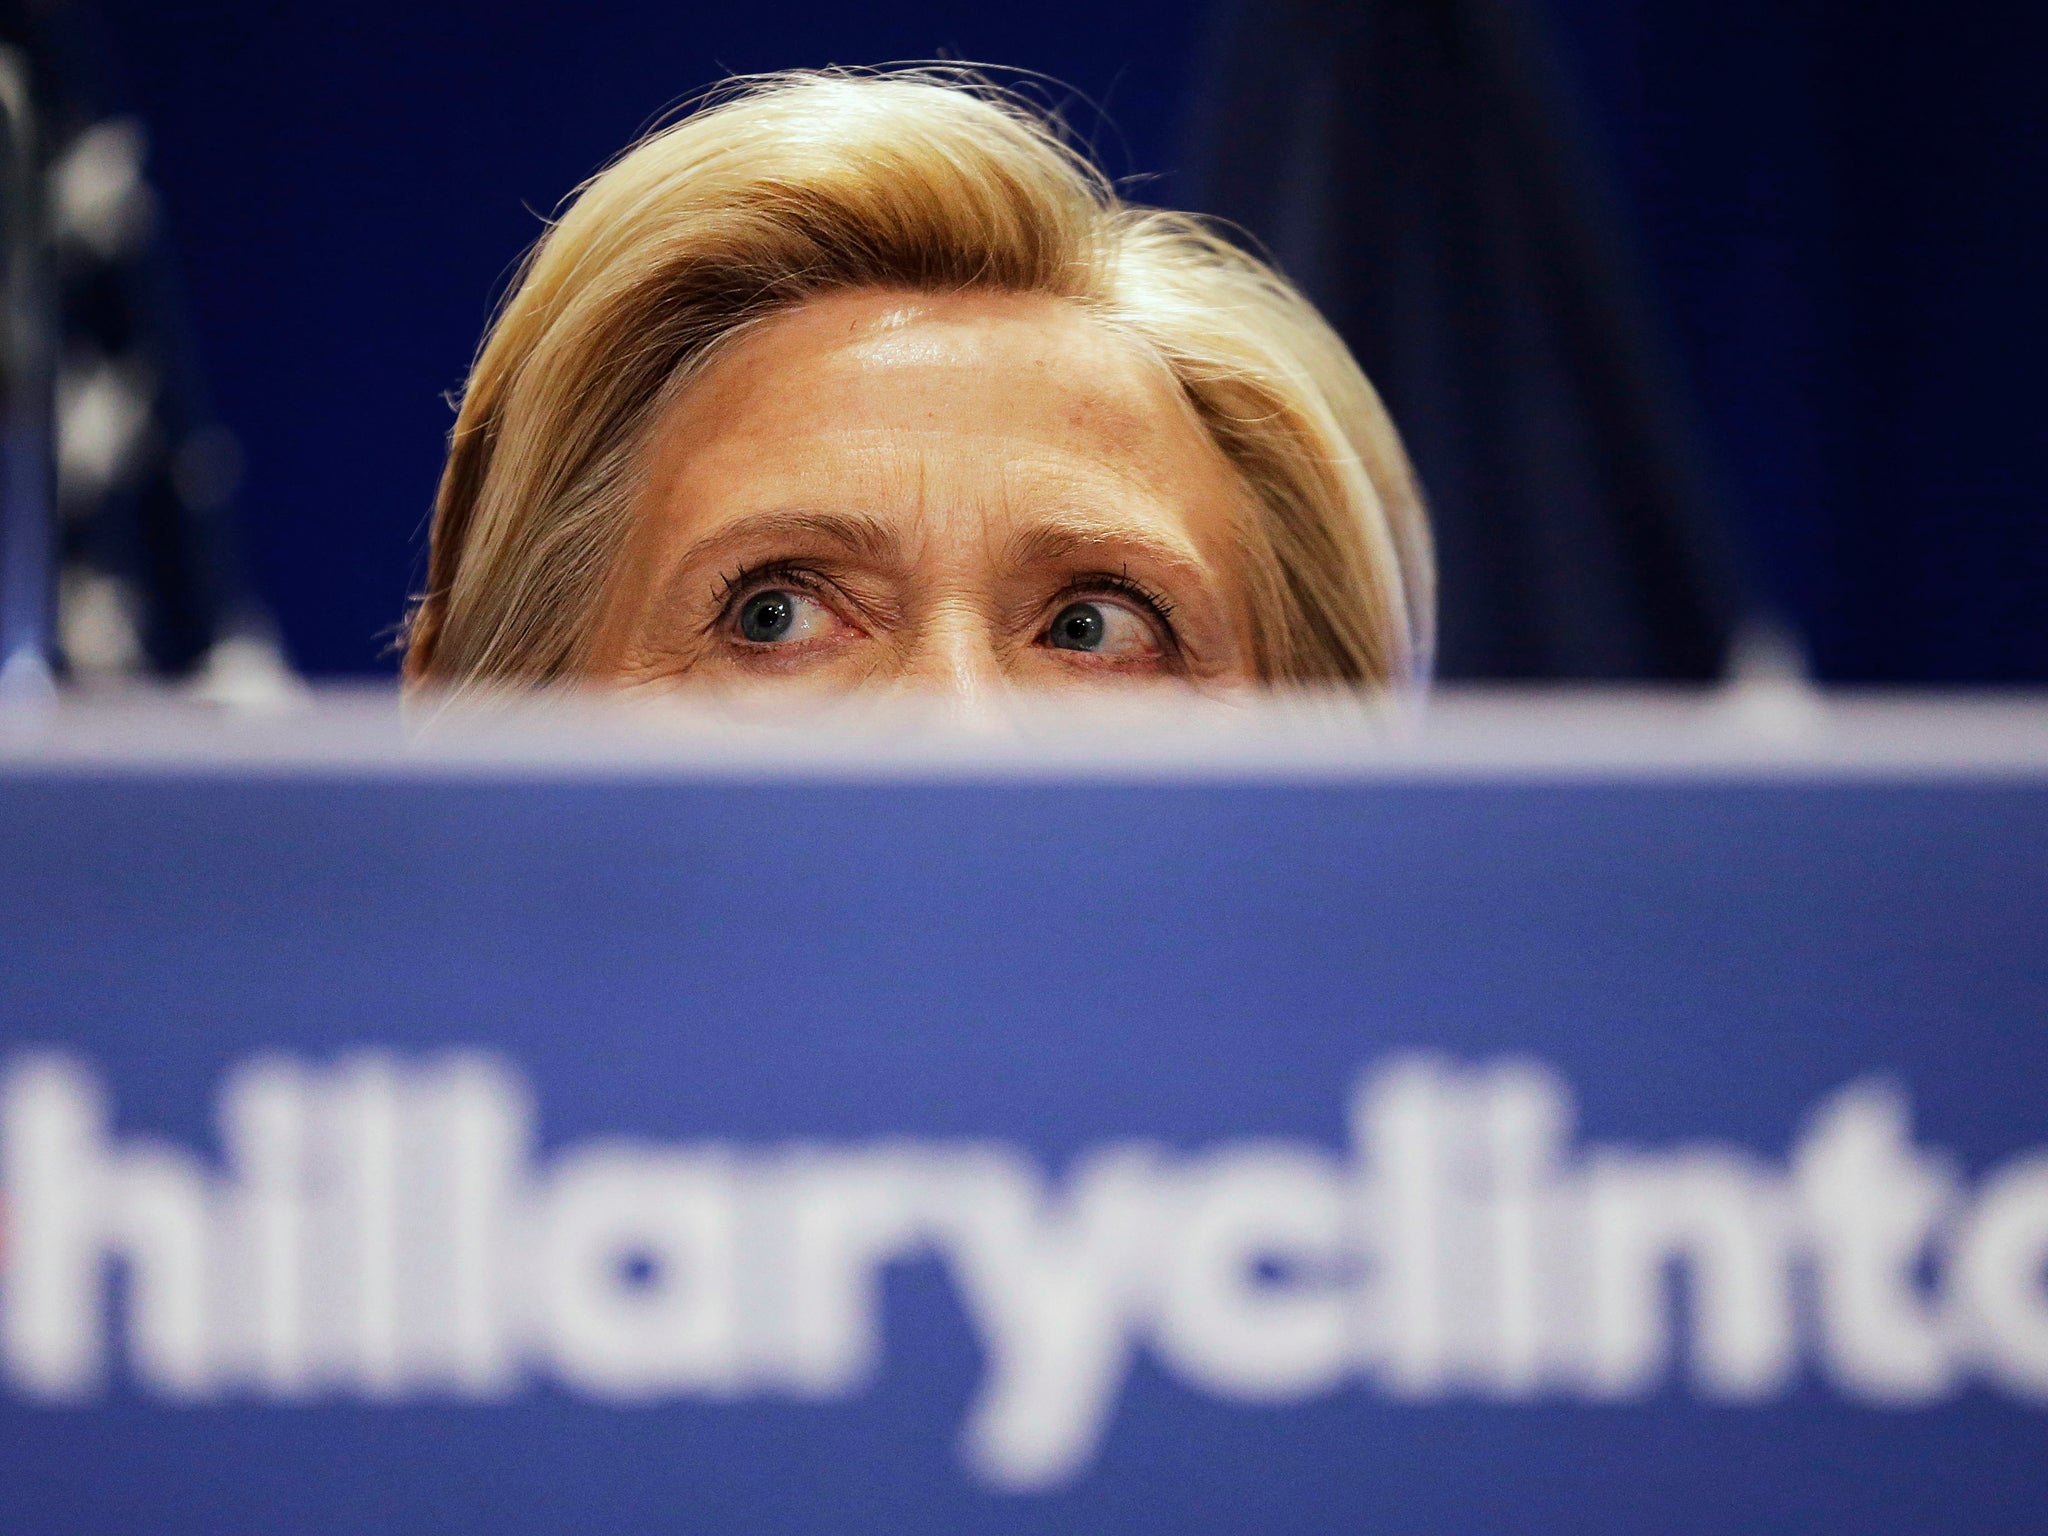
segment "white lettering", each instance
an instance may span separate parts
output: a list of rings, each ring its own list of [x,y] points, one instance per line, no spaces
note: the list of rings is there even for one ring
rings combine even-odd
[[[1661,1389],[1683,1361],[1682,1387],[1716,1400],[1755,1401],[1784,1392],[1807,1362],[1854,1402],[1930,1404],[1981,1381],[2029,1401],[2048,1401],[2048,1149],[2026,1150],[1973,1185],[1947,1156],[1915,1145],[1905,1093],[1876,1080],[1853,1084],[1820,1104],[1783,1161],[1720,1144],[1658,1149],[1576,1144],[1568,1089],[1541,1063],[1400,1059],[1357,1085],[1346,1148],[1264,1138],[1182,1152],[1143,1142],[1086,1152],[1057,1180],[1015,1146],[897,1140],[856,1146],[580,1141],[535,1167],[535,1113],[521,1076],[492,1056],[464,1052],[417,1061],[372,1052],[325,1063],[259,1056],[228,1073],[219,1099],[220,1157],[114,1133],[99,1081],[81,1062],[45,1053],[0,1063],[0,1379],[39,1401],[89,1402],[120,1365],[142,1392],[171,1400],[503,1398],[540,1370],[571,1391],[612,1403],[769,1393],[820,1401],[860,1393],[882,1366],[884,1277],[892,1264],[929,1252],[945,1262],[984,1357],[961,1448],[973,1473],[1001,1489],[1047,1489],[1078,1475],[1098,1453],[1137,1349],[1186,1387],[1237,1402],[1283,1404],[1365,1382],[1417,1403],[1454,1396],[1630,1400]]]
[[[1176,1170],[1171,1229],[1165,1242],[1155,1336],[1161,1359],[1183,1379],[1226,1398],[1283,1403],[1331,1389],[1345,1379],[1350,1363],[1352,1248],[1349,1230],[1350,1201],[1342,1167],[1326,1156],[1289,1143],[1232,1147]]]
[[[1132,1331],[1147,1304],[1163,1153],[1147,1146],[1127,1145],[1102,1151],[1074,1170],[1063,1198],[1049,1198],[1036,1171],[1020,1157],[996,1149],[962,1153],[952,1175],[953,1214],[944,1246],[986,1350],[985,1373],[964,1434],[968,1460],[996,1485],[1019,1489],[1048,1486],[1070,1477],[1092,1454],[1129,1361]]]
[[[1992,1378],[2029,1399],[2048,1400],[2048,1152],[2034,1152],[2007,1165],[1989,1178],[1958,1239],[1955,1256],[1956,1289],[1972,1328],[1977,1355]]]
[[[1654,1389],[1670,1357],[1671,1313],[1667,1272],[1681,1265],[1686,1272],[1693,1320],[1693,1371],[1700,1389],[1713,1398],[1757,1399],[1784,1388],[1795,1363],[1786,1214],[1769,1175],[1742,1156],[1722,1149],[1698,1148],[1661,1155],[1605,1151],[1592,1157],[1585,1177],[1591,1321],[1587,1384],[1600,1396],[1629,1397]]]
[[[1882,1084],[1867,1083],[1845,1090],[1822,1105],[1794,1157],[1794,1182],[1803,1205],[1819,1291],[1820,1351],[1830,1374],[1858,1395],[1877,1402],[1909,1404],[1935,1400],[1952,1390],[1956,1377],[1949,1329],[1935,1307],[1920,1295],[1913,1277],[1957,1199],[1957,1179],[1942,1162],[1913,1151],[1904,1097]]]
[[[0,1336],[13,1376],[36,1396],[75,1400],[95,1392],[105,1376],[105,1283],[110,1259],[125,1266],[130,1350],[138,1382],[174,1400],[208,1396],[220,1372],[207,1330],[209,1296],[219,1278],[210,1271],[212,1212],[206,1179],[194,1159],[172,1148],[139,1142],[117,1152],[107,1145],[105,1107],[85,1070],[60,1057],[40,1057],[16,1067],[0,1090],[0,1188],[8,1221],[4,1301]]]
[[[600,1397],[630,1402],[680,1393],[726,1394],[738,1384],[739,1315],[738,1215],[730,1162],[717,1152],[680,1152],[626,1143],[601,1143],[572,1150],[558,1159],[539,1198],[539,1254],[546,1341],[563,1382]]]

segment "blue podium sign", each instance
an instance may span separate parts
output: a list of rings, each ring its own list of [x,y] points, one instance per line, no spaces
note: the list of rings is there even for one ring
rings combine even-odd
[[[0,771],[0,1530],[15,1533],[742,1531],[1983,1532],[2037,1527],[2048,1505],[2048,737],[2037,710],[1972,759],[1972,715],[1922,749],[1708,749],[1696,759],[1525,749],[1513,711],[1466,730],[1452,705],[1442,753],[1259,737],[1278,757],[1092,771],[1073,745],[1006,767],[1000,747],[917,773],[903,759],[760,776],[605,753],[293,749],[150,755],[82,735],[14,748]]]

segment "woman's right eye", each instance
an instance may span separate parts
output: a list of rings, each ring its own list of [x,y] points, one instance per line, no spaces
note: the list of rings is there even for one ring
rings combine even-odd
[[[786,588],[769,588],[754,593],[743,600],[738,609],[736,623],[740,637],[750,644],[764,646],[784,645],[829,634],[838,624],[837,618],[823,604],[802,592]]]

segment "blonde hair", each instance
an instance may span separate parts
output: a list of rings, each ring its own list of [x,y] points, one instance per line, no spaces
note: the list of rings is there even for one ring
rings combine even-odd
[[[407,684],[544,682],[575,677],[585,663],[608,573],[626,536],[648,431],[663,407],[728,337],[821,293],[862,287],[1034,293],[1069,300],[1156,350],[1257,504],[1238,539],[1257,675],[1268,682],[1381,685],[1425,674],[1432,630],[1433,574],[1419,492],[1395,431],[1373,389],[1336,334],[1286,280],[1196,217],[1128,205],[1050,113],[968,71],[796,72],[729,82],[688,115],[643,140],[586,184],[532,252],[480,349],[463,394],[435,507],[427,590],[414,600],[404,639]]]

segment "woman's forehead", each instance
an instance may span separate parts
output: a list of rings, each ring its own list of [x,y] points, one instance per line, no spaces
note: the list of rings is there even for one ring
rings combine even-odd
[[[817,299],[755,327],[693,382],[664,422],[664,434],[677,449],[718,437],[768,436],[781,442],[845,432],[923,432],[1039,439],[1059,447],[1111,458],[1174,456],[1210,446],[1170,374],[1154,352],[1068,301],[1036,295],[977,293],[931,296],[857,290]]]
[[[1175,524],[1202,544],[1224,535],[1238,498],[1235,474],[1183,402],[1170,373],[1139,345],[1066,301],[1025,296],[856,293],[821,300],[759,326],[694,382],[656,429],[644,516],[684,524],[693,539],[727,521],[779,508],[803,507],[929,517],[935,506],[968,513],[1127,511]]]

